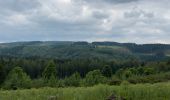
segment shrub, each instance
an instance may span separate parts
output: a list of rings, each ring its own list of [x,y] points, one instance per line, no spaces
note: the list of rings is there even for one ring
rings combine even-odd
[[[41,77],[40,79],[38,79],[32,80],[32,86],[30,87],[35,88],[40,88],[45,86],[44,81]]]
[[[112,85],[120,85],[121,84],[121,80],[118,78],[113,76],[109,81],[109,83],[107,84]]]
[[[77,72],[75,73],[69,77],[67,78],[65,78],[65,85],[68,86],[76,86],[74,87],[79,86],[80,86],[80,82],[81,78],[80,74]]]
[[[87,73],[85,79],[84,80],[84,84],[87,86],[91,86],[101,83],[105,83],[107,79],[103,76],[102,75],[100,71],[101,70],[93,70],[95,71],[91,71]]]

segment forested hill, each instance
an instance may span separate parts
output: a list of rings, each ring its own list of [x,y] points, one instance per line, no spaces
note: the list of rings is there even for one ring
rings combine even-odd
[[[151,60],[162,60],[168,58],[170,55],[170,45],[168,44],[143,44],[127,43],[107,42],[94,42],[90,43],[86,42],[77,42],[57,41],[48,41],[44,42],[38,41],[34,41],[32,42],[21,42],[5,43],[1,43],[0,46],[0,56],[22,57],[35,57],[52,58],[63,59],[90,58],[111,59],[120,59],[124,60],[128,59],[132,59]]]

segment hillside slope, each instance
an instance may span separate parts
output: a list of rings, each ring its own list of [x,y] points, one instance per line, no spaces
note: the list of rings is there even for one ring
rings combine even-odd
[[[160,44],[146,44],[140,45],[132,43],[127,43],[107,42],[94,42],[90,43],[86,42],[81,42],[53,41],[48,41],[44,42],[38,41],[35,41],[31,42],[21,42],[5,43],[1,43],[0,46],[0,56],[4,56],[23,57],[30,57],[34,56],[48,58],[68,59],[81,58],[90,58],[111,59],[123,59],[132,58],[139,59],[144,60],[142,59],[149,60],[160,60],[165,59],[169,56],[170,52],[170,45]]]

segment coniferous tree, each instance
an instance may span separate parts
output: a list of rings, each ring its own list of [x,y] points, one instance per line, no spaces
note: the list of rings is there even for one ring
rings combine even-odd
[[[108,78],[112,76],[112,68],[109,66],[107,65],[103,67],[102,72],[103,76],[108,77]]]
[[[0,84],[2,84],[4,82],[6,73],[5,72],[4,66],[0,65]]]
[[[45,82],[46,83],[50,86],[54,85],[56,82],[56,77],[57,79],[56,74],[57,76],[56,66],[54,62],[55,61],[49,61],[45,69],[44,70],[42,76],[43,74],[43,78]]]

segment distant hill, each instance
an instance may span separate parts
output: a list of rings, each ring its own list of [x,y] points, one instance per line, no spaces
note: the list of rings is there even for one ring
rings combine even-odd
[[[94,42],[90,43],[82,41],[82,42],[62,41],[48,41],[44,42],[40,41],[34,41],[32,42],[21,42],[5,43],[1,43],[0,46],[0,56],[22,57],[34,57],[32,56],[47,58],[67,59],[87,58],[95,58],[106,59],[110,60],[115,59],[123,60],[130,59],[151,60],[163,60],[169,58],[170,54],[170,45],[168,44],[142,44],[128,43],[108,42]]]

